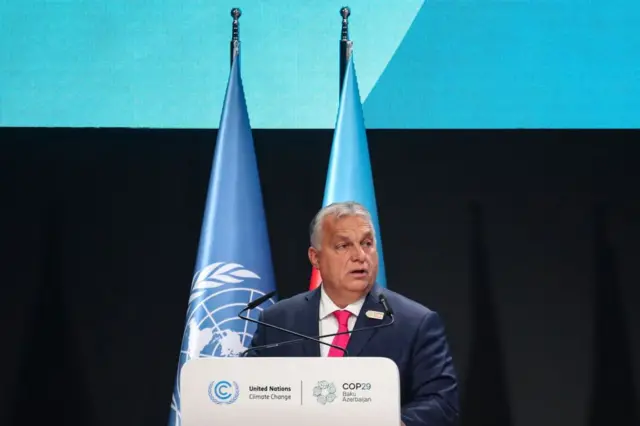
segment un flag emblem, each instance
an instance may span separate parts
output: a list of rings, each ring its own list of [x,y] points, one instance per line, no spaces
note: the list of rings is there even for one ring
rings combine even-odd
[[[183,350],[183,354],[187,359],[203,357],[231,357],[240,355],[249,347],[256,325],[240,319],[237,315],[247,304],[266,294],[254,285],[245,285],[246,280],[260,280],[257,274],[236,263],[229,263],[217,262],[204,268],[195,275],[189,305],[185,343]],[[258,314],[265,306],[264,305],[249,313],[252,318],[257,318]],[[268,306],[275,302],[270,299],[264,304]]]

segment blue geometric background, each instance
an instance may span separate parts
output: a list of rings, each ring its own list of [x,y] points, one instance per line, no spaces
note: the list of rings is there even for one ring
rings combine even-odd
[[[0,4],[0,126],[203,128],[217,128],[229,69],[230,8],[241,7],[242,74],[253,128],[333,128],[337,111],[340,20],[339,9],[347,4],[351,9],[350,30],[367,128],[441,128],[640,127],[640,2],[636,0],[357,0],[345,1],[257,0],[54,0],[6,0]]]

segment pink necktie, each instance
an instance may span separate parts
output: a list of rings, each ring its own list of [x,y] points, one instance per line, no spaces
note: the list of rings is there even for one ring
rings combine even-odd
[[[351,314],[350,311],[340,310],[333,313],[337,319],[339,324],[338,333],[347,332],[348,330],[348,320]],[[350,336],[350,334],[342,334],[334,337],[332,344],[346,349]],[[340,357],[344,356],[344,352],[336,348],[331,347],[328,354],[329,357]]]

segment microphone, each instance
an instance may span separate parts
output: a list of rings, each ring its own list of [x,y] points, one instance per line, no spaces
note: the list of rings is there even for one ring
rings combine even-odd
[[[392,319],[393,322],[394,315],[393,311],[390,306],[386,297],[383,293],[380,293],[379,298],[379,302],[382,304],[385,311],[385,314],[389,315]]]
[[[265,302],[277,293],[277,291],[272,291],[247,304],[245,308],[239,312],[239,314],[255,308]]]
[[[316,337],[307,336],[300,333],[258,320],[253,319],[242,315],[242,313],[255,308],[265,302],[277,292],[273,291],[247,304],[245,308],[238,313],[238,317],[245,320],[268,328],[272,328],[280,331],[300,337],[302,339],[298,339],[295,341],[302,341],[309,340],[338,349],[344,352],[344,356],[348,356],[348,352],[345,348],[325,342]],[[245,356],[250,350],[254,350],[259,347],[247,349],[241,356]],[[277,344],[266,345],[267,346],[279,345]]]
[[[330,334],[317,336],[313,339],[320,339],[328,337],[333,337],[339,335],[350,334],[362,331],[371,330],[391,326],[395,321],[394,313],[386,297],[383,293],[379,294],[378,301],[383,307],[385,315],[391,318],[389,322],[371,326],[363,327],[344,332]],[[262,349],[270,349],[294,343],[299,343],[304,341],[307,339],[295,339],[281,342],[258,346],[250,348],[243,352],[242,356],[246,356],[247,353]],[[347,351],[345,350],[345,356],[347,356]],[[324,344],[328,343],[322,342]]]

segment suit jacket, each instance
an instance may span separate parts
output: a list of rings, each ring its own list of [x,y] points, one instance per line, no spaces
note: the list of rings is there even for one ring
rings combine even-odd
[[[381,324],[379,320],[366,317],[365,312],[369,310],[383,311],[378,298],[379,292],[383,291],[394,313],[395,321],[391,326],[351,334],[347,348],[349,356],[385,357],[394,361],[400,371],[402,419],[406,426],[448,426],[457,424],[459,408],[457,380],[442,321],[437,313],[407,298],[387,289],[383,289],[376,285],[367,296],[355,324],[354,329]],[[260,315],[261,321],[312,337],[319,336],[319,318],[320,288],[282,300],[266,309]],[[319,342],[306,341],[247,353],[251,356],[290,357],[320,357]],[[293,335],[259,325],[252,339],[251,348],[295,339]]]

